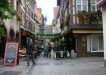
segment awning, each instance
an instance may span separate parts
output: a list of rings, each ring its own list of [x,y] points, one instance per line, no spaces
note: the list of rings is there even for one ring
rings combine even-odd
[[[102,24],[88,24],[82,25],[84,24],[80,24],[78,25],[71,25],[70,28],[72,31],[72,33],[103,33],[103,28]]]
[[[79,34],[94,34],[98,33],[102,34],[104,32],[101,30],[74,30],[71,32]]]
[[[103,30],[103,28],[102,24],[78,24],[76,25],[70,25],[70,29],[73,30]]]
[[[25,37],[29,37],[35,39],[35,34],[22,28],[21,29],[21,35]]]

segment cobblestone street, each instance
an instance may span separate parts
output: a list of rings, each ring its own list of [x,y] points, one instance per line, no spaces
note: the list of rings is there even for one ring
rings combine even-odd
[[[21,60],[19,65],[15,67],[11,67],[7,66],[5,67],[1,66],[0,69],[1,75],[106,75],[106,68],[104,68],[103,58],[99,57],[86,57],[82,58],[70,59],[59,59],[57,60],[52,58],[48,58],[38,57],[36,60],[36,65],[34,66],[33,67],[30,63],[30,66],[27,66],[26,61],[22,60]]]

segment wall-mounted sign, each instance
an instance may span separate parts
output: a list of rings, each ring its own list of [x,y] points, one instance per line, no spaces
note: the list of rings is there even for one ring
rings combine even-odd
[[[5,67],[6,65],[11,66],[16,66],[17,64],[17,56],[18,52],[17,54],[18,50],[18,43],[7,42],[6,45],[5,50],[4,63]]]

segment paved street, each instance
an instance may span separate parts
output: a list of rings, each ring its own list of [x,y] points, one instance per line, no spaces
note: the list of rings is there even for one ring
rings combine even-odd
[[[106,75],[106,68],[104,68],[103,63],[103,58],[99,57],[86,57],[73,59],[69,58],[71,59],[59,59],[57,60],[52,58],[48,58],[38,57],[36,60],[36,65],[34,66],[33,67],[31,63],[30,66],[27,66],[26,61],[23,60],[23,59],[20,61],[20,65],[16,66],[17,67],[13,67],[5,66],[7,67],[1,66],[0,67],[0,73],[1,73],[0,75]]]

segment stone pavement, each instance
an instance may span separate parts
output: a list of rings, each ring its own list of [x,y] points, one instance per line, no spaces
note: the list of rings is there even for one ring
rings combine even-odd
[[[22,60],[20,61],[20,65],[16,66],[17,67],[13,67],[5,66],[7,67],[1,66],[0,67],[1,74],[0,75],[106,75],[106,68],[104,68],[103,58],[101,57],[86,57],[73,59],[69,58],[71,59],[59,59],[57,60],[53,58],[46,58],[39,56],[41,57],[39,57],[34,61],[36,61],[36,65],[34,66],[32,66],[32,64],[29,66],[27,66],[26,61]]]

